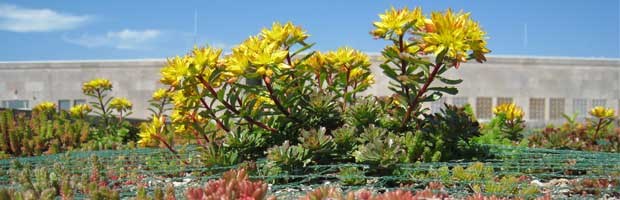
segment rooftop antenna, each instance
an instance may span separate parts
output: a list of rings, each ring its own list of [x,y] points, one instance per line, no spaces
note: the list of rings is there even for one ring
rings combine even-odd
[[[527,49],[528,43],[528,36],[527,27],[527,23],[525,23],[524,26],[524,36],[523,45],[524,49]]]
[[[197,45],[197,40],[198,24],[198,18],[197,9],[195,9],[194,16],[194,45]]]

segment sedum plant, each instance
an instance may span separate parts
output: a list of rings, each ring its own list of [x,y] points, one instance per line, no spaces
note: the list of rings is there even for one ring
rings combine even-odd
[[[63,112],[57,113],[53,107],[48,107],[48,109],[36,109],[30,117],[20,114],[16,115],[10,110],[0,111],[0,150],[8,155],[15,156],[31,156],[56,153],[63,151],[81,148],[85,147],[90,140],[90,126],[88,122],[82,119],[77,119],[69,117],[67,113]],[[37,108],[42,108],[38,104]]]
[[[224,200],[247,199],[262,200],[267,199],[267,184],[260,181],[250,181],[244,168],[239,170],[232,170],[224,173],[220,179],[210,181],[202,188],[187,188],[186,195],[187,199],[192,200],[215,199]],[[268,198],[272,200],[276,198]]]
[[[615,118],[613,109],[601,107],[596,107],[590,110],[591,117],[582,123],[576,121],[574,117],[565,116],[567,122],[559,127],[547,127],[535,132],[529,136],[525,142],[531,147],[556,148],[593,151],[620,152],[620,129],[614,126],[612,122]]]
[[[432,86],[436,78],[445,85],[456,85],[462,81],[443,77],[446,71],[472,59],[483,62],[487,52],[485,34],[468,13],[434,12],[425,17],[420,8],[412,10],[406,9],[392,9],[380,15],[381,20],[374,23],[373,36],[392,42],[383,51],[384,61],[381,65],[384,74],[391,79],[390,87],[396,94],[385,98],[362,97],[363,92],[374,83],[369,56],[360,51],[347,47],[322,52],[310,50],[314,44],[308,42],[310,36],[301,27],[292,23],[275,23],[235,46],[230,54],[224,56],[221,49],[208,46],[195,48],[186,55],[170,58],[161,70],[161,81],[166,87],[157,91],[151,103],[153,115],[150,122],[142,124],[139,145],[144,146],[164,146],[176,154],[178,144],[198,145],[205,165],[233,164],[266,156],[272,171],[299,172],[309,163],[329,163],[333,161],[356,161],[390,169],[398,163],[479,157],[481,152],[468,141],[479,133],[477,122],[461,110],[452,109],[438,115],[427,115],[421,105],[438,99],[445,94],[456,94],[457,90],[452,86]]]
[[[96,139],[96,145],[105,148],[110,146],[130,139],[131,125],[123,119],[125,117],[131,114],[132,103],[125,98],[117,98],[109,96],[109,94],[112,90],[112,84],[109,80],[101,78],[97,78],[86,82],[82,84],[82,90],[84,94],[94,99],[94,101],[89,102],[92,108],[93,112],[99,116],[98,127],[93,135]],[[85,112],[84,108],[75,107],[75,112],[80,112],[78,109],[83,109],[81,112]],[[114,114],[115,110],[118,114],[118,118],[114,119]]]
[[[495,114],[498,119],[500,131],[503,133],[503,137],[509,139],[513,141],[518,141],[521,137],[520,133],[524,130],[525,126],[523,118],[524,114],[523,110],[514,103],[503,104],[498,106],[493,109],[493,113]]]
[[[424,102],[436,101],[444,94],[457,94],[457,89],[452,86],[431,86],[435,78],[447,85],[457,85],[463,80],[453,80],[442,76],[450,67],[458,68],[461,63],[473,59],[479,62],[484,62],[486,53],[491,52],[486,48],[485,33],[478,24],[470,18],[470,14],[461,12],[455,13],[448,9],[445,13],[437,12],[432,12],[429,18],[423,15],[422,11],[419,7],[412,10],[405,8],[397,10],[393,8],[380,15],[380,21],[374,22],[375,29],[370,33],[376,38],[380,38],[392,42],[381,51],[386,60],[381,66],[385,75],[392,80],[390,84],[390,89],[395,92],[395,101],[398,105],[396,111],[401,119],[400,130],[411,126],[414,119],[418,119],[423,110],[421,106]],[[428,56],[435,57],[432,61]]]

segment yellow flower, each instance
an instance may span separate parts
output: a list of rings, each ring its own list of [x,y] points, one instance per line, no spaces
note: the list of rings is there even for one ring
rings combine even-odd
[[[83,93],[87,94],[88,95],[94,95],[97,91],[99,92],[108,91],[112,89],[112,85],[110,81],[106,79],[101,78],[97,78],[90,81],[84,83],[82,87]]]
[[[506,103],[495,107],[493,111],[495,115],[499,115],[501,114],[505,115],[506,119],[510,121],[515,120],[520,120],[523,118],[524,114],[523,110],[515,104],[513,103]]]
[[[336,70],[343,72],[350,70],[357,67],[368,68],[371,64],[370,59],[367,55],[360,51],[347,47],[342,47],[334,51],[330,51],[325,54],[325,58],[328,64]]]
[[[195,47],[192,52],[192,64],[193,64],[199,68],[197,69],[208,68],[215,68],[218,64],[220,54],[221,56],[222,49],[214,48],[207,46],[209,47],[199,48]]]
[[[175,86],[179,86],[184,77],[188,74],[189,66],[188,57],[181,57],[177,56],[167,60],[167,64],[162,68],[160,73],[161,77],[160,82],[166,85]]]
[[[319,51],[316,51],[315,53],[304,61],[304,63],[308,70],[314,72],[315,74],[319,74],[321,71],[325,69],[325,65],[326,63],[324,55]]]
[[[610,118],[614,117],[615,113],[614,109],[602,107],[603,106],[597,106],[595,107],[589,111],[589,114],[595,117],[600,118]]]
[[[56,109],[56,104],[52,102],[46,101],[44,101],[35,106],[32,110],[32,111],[37,112],[54,112]]]
[[[394,32],[397,36],[401,36],[405,34],[407,30],[411,27],[419,29],[424,26],[424,18],[420,7],[416,7],[415,9],[411,10],[405,7],[405,8],[398,10],[392,7],[391,9],[386,11],[384,14],[380,14],[379,16],[381,20],[373,23],[375,29],[370,33],[376,37],[384,37],[389,36]]]
[[[83,117],[92,111],[91,107],[89,105],[85,104],[79,104],[81,105],[76,105],[70,108],[70,112],[71,116],[78,117]]]
[[[375,83],[375,80],[373,75],[371,74],[372,75],[368,75],[364,80],[362,84],[371,85]]]
[[[185,86],[199,83],[196,78],[201,77],[207,80],[214,81],[209,84],[214,87],[220,86],[225,77],[221,76],[210,79],[215,71],[223,67],[219,59],[222,51],[222,49],[215,48],[207,46],[202,48],[195,47],[190,55],[182,57],[177,56],[168,60],[166,65],[161,70],[161,78],[160,80],[163,84],[173,86],[178,89],[181,86]]]
[[[290,21],[283,25],[278,22],[273,22],[271,29],[264,28],[261,32],[260,36],[266,40],[279,44],[284,44],[289,46],[297,42],[303,42],[308,36],[302,28],[294,25]]]
[[[161,88],[157,89],[154,93],[153,92],[152,99],[158,101],[169,97],[169,93],[166,89]]]
[[[110,103],[110,107],[118,112],[120,112],[130,110],[132,109],[132,103],[128,100],[125,98],[113,98]]]
[[[229,73],[229,76],[239,76],[243,75],[248,66],[250,66],[250,63],[247,56],[246,56],[244,51],[240,48],[233,48],[233,53],[225,59],[226,67],[225,71]]]
[[[161,130],[164,126],[163,117],[154,117],[150,123],[142,123],[140,127],[140,131],[137,135],[141,138],[138,142],[139,145],[143,147],[149,146],[153,146],[157,140],[157,136],[159,135]]]
[[[282,63],[288,54],[288,51],[282,50],[278,43],[274,42],[254,36],[252,36],[246,40],[241,44],[233,49],[233,53],[226,59],[226,63],[231,66],[226,68],[233,74],[238,74],[249,67],[254,67],[257,71],[253,72],[262,75],[272,76],[273,72],[269,67],[277,66]]]
[[[490,52],[486,47],[485,35],[486,33],[480,29],[478,23],[470,19],[470,14],[461,12],[457,13],[453,13],[450,9],[444,13],[436,12],[432,12],[430,21],[426,21],[427,32],[422,34],[422,44],[420,44],[424,52],[438,55],[443,51],[447,50],[446,56],[453,59],[457,62],[466,62],[470,52],[473,54],[477,61],[481,62],[486,60],[483,54]]]
[[[253,103],[252,110],[252,111],[256,111],[262,108],[263,108],[264,105],[274,105],[274,101],[270,98],[269,99],[268,94],[264,93],[260,94],[249,94],[245,100],[246,102],[246,104]]]

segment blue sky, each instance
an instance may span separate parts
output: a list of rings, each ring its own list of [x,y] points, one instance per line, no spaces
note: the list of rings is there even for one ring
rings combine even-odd
[[[315,50],[328,50],[343,46],[349,46],[368,52],[380,52],[386,43],[372,38],[368,33],[372,28],[372,22],[378,20],[378,14],[391,7],[409,7],[422,6],[425,13],[449,8],[470,12],[488,33],[488,42],[493,55],[519,55],[620,58],[620,5],[618,0],[599,0],[595,1],[577,0],[523,0],[503,1],[487,0],[465,1],[460,0],[356,1],[317,0],[293,1],[149,1],[145,0],[71,1],[50,0],[46,1],[0,1],[0,61],[35,60],[116,59],[163,58],[186,53],[196,40],[199,45],[208,44],[228,49],[276,21],[291,21],[307,30],[311,37],[307,40],[317,43]],[[193,36],[195,12],[197,16],[197,37]]]

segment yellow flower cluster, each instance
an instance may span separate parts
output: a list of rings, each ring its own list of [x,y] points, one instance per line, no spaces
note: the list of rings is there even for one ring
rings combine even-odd
[[[295,26],[292,22],[288,22],[283,25],[278,22],[273,22],[271,29],[264,28],[260,34],[264,39],[278,44],[283,44],[288,46],[292,45],[297,42],[304,41],[309,35],[299,26]]]
[[[324,56],[320,51],[316,51],[316,52],[304,61],[304,65],[308,71],[310,71],[316,74],[320,74],[324,69],[326,65],[326,61]]]
[[[277,66],[283,62],[289,52],[280,48],[282,47],[278,43],[252,36],[241,44],[233,49],[233,53],[227,59],[228,68],[230,68],[229,72],[233,73],[238,72],[244,73],[248,68],[253,67],[255,71],[253,73],[263,76],[273,76],[273,66]],[[244,75],[242,74],[234,74],[237,75]]]
[[[232,49],[232,54],[225,59],[226,65],[226,71],[232,75],[237,76],[264,76],[271,77],[274,73],[274,66],[281,70],[289,69],[292,67],[284,63],[284,61],[289,53],[287,48],[294,43],[302,43],[308,36],[305,31],[289,22],[283,26],[279,23],[274,23],[270,29],[263,29],[258,36],[252,36],[239,45]]]
[[[495,107],[493,111],[495,115],[499,115],[501,114],[505,115],[506,119],[510,121],[515,120],[520,120],[523,118],[524,114],[523,110],[515,104],[513,103],[506,103]]]
[[[381,21],[375,22],[373,24],[376,28],[370,33],[376,37],[380,37],[382,38],[391,36],[394,32],[397,36],[401,36],[405,34],[409,27],[413,26],[419,28],[424,26],[424,17],[422,11],[420,7],[410,10],[406,7],[397,11],[393,6],[392,8],[384,13],[379,15]]]
[[[341,72],[345,72],[352,69],[360,67],[366,69],[371,65],[370,59],[367,55],[360,51],[353,49],[349,47],[342,47],[334,51],[330,51],[325,54],[325,59],[328,65]]]
[[[138,145],[143,147],[152,146],[156,143],[157,139],[157,137],[159,134],[164,125],[163,117],[154,117],[151,121],[150,123],[142,123],[140,127],[140,132],[137,134],[140,138],[139,142],[138,140]]]
[[[481,30],[478,23],[470,19],[470,13],[465,13],[461,12],[453,14],[451,10],[447,10],[445,13],[435,12],[431,13],[431,20],[427,27],[427,33],[423,35],[423,51],[427,53],[431,52],[437,55],[447,49],[447,56],[461,62],[466,62],[469,52],[473,52],[475,58],[480,62],[481,62],[487,59],[483,55],[490,52],[490,50],[486,48],[485,32]]]
[[[249,102],[253,102],[254,103],[252,109],[252,111],[256,111],[259,109],[264,107],[264,105],[274,105],[274,101],[265,94],[258,95],[252,94],[250,94],[246,100]]]
[[[132,103],[128,100],[125,98],[113,98],[110,103],[110,107],[118,112],[120,112],[130,110],[132,109]]]
[[[101,78],[97,78],[90,81],[84,83],[82,87],[83,93],[87,94],[88,95],[92,95],[99,91],[99,92],[108,91],[112,89],[112,85],[110,81],[106,79]]]
[[[398,10],[393,8],[378,16],[381,20],[373,23],[375,29],[370,33],[376,37],[392,39],[392,34],[396,34],[401,40],[403,35],[409,32],[416,35],[413,46],[405,41],[402,42],[406,44],[408,53],[431,53],[438,55],[446,50],[446,56],[457,62],[466,62],[470,52],[476,60],[480,62],[486,61],[485,54],[491,52],[486,46],[485,35],[487,34],[480,28],[479,24],[470,18],[470,13],[462,13],[464,12],[453,13],[450,9],[443,13],[439,12],[433,12],[429,19],[424,16],[421,9],[417,8],[410,10],[406,8]]]
[[[614,109],[610,108],[606,108],[601,106],[597,106],[595,107],[589,111],[589,114],[597,118],[611,118],[615,116],[615,112]]]
[[[367,55],[360,51],[347,47],[341,47],[335,51],[331,51],[324,53],[317,51],[304,62],[305,69],[318,75],[322,73],[326,73],[330,74],[335,73],[349,73],[349,79],[351,83],[365,84],[369,85],[374,83],[374,76],[370,72],[369,68],[371,64],[370,59]]]
[[[169,97],[170,96],[168,91],[166,89],[160,88],[153,93],[152,98],[154,100],[158,101]]]
[[[200,76],[208,80],[213,73],[221,68],[221,64],[219,62],[219,58],[221,54],[222,50],[220,49],[209,47],[203,48],[194,48],[191,54],[183,57],[178,56],[167,60],[167,63],[161,71],[161,77],[160,81],[164,84],[176,87],[181,87],[184,82],[188,82],[188,84],[196,84],[196,77]],[[210,83],[213,87],[218,87],[224,79],[223,77]]]
[[[78,104],[80,105],[76,105],[70,108],[70,112],[71,116],[76,117],[83,117],[92,111],[91,107],[89,105],[85,104]]]
[[[32,110],[35,112],[52,112],[56,110],[56,104],[52,102],[46,101],[44,101],[35,106]]]

